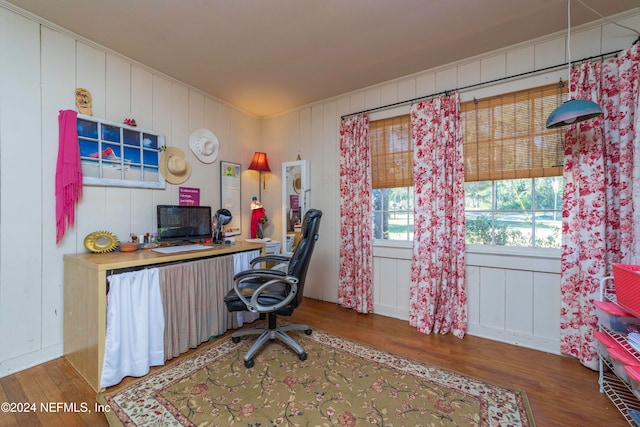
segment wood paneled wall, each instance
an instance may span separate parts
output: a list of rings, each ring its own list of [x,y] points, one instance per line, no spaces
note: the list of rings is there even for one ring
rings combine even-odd
[[[192,167],[192,175],[182,186],[200,188],[200,204],[220,208],[219,159],[243,164],[242,184],[244,188],[258,188],[258,177],[246,170],[254,150],[260,144],[260,120],[195,89],[26,13],[0,0],[0,282],[0,377],[62,355],[63,313],[63,254],[86,251],[82,243],[86,235],[97,230],[109,230],[126,242],[130,233],[142,234],[156,229],[156,204],[178,204],[178,187],[170,184],[163,190],[85,186],[76,211],[76,224],[68,230],[59,245],[55,244],[55,172],[58,147],[58,111],[75,108],[75,87],[86,87],[93,96],[93,116],[121,123],[127,117],[135,118],[139,127],[159,131],[165,135],[167,145],[181,147]],[[208,128],[219,138],[220,150],[218,160],[210,164],[202,164],[191,151],[188,144],[189,135],[198,128]],[[243,222],[246,230],[249,225],[251,192],[243,191]]]

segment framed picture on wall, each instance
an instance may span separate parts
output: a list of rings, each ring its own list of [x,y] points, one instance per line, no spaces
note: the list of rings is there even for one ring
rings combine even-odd
[[[89,185],[165,189],[165,180],[159,169],[160,152],[164,146],[164,136],[159,133],[80,114],[77,115],[77,129],[81,160],[81,165],[84,185]]]
[[[241,235],[241,164],[224,161],[220,161],[220,182],[221,208],[227,209],[231,212],[232,218],[231,222],[225,227],[228,235]]]

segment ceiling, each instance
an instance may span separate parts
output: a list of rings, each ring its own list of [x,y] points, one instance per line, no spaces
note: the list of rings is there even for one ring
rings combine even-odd
[[[567,0],[135,0],[6,0],[19,7],[257,116],[269,116],[317,101],[563,30],[567,28]],[[571,26],[601,19],[582,2],[606,17],[640,6],[640,0],[578,0],[571,2]]]

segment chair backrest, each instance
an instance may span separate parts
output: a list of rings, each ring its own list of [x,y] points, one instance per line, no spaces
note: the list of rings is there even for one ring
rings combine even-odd
[[[303,220],[301,231],[301,239],[290,259],[287,274],[294,277],[298,278],[298,293],[295,300],[291,304],[297,307],[302,302],[304,286],[307,272],[318,235],[319,228],[322,215],[322,211],[315,209],[309,209],[306,213]]]

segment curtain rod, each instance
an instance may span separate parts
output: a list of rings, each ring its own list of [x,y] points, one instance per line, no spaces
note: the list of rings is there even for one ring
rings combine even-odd
[[[459,88],[447,90],[432,94],[397,102],[352,113],[341,116],[341,120],[353,116],[382,110],[413,103],[442,95],[445,95],[454,92],[462,91],[495,83],[534,74],[540,73],[567,66],[567,63],[565,63],[556,65],[505,77],[465,86]],[[570,62],[571,65],[599,58],[602,60],[606,57],[620,53],[623,50],[618,50],[607,53],[597,55]]]

